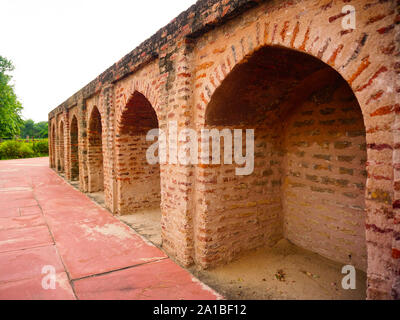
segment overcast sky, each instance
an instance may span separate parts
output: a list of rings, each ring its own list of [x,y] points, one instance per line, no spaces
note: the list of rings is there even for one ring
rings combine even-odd
[[[23,105],[23,118],[38,121],[47,121],[49,112],[142,42],[152,35],[183,11],[191,6],[196,0],[33,0],[1,0],[0,25],[0,55],[11,60],[16,68],[13,73],[16,92]]]

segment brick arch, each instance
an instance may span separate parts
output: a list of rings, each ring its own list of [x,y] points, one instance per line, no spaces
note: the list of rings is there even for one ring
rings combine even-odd
[[[88,115],[88,121],[87,125],[88,129],[87,140],[87,153],[88,175],[88,192],[96,192],[104,190],[104,164],[103,160],[104,156],[103,143],[105,131],[105,120],[100,110],[97,106],[93,105],[89,110]]]
[[[69,120],[70,128],[69,132],[70,136],[70,140],[69,138],[70,144],[69,153],[70,176],[71,180],[79,180],[79,131],[80,133],[78,118],[75,111],[73,113],[70,117],[70,122]]]
[[[86,121],[88,125],[89,124],[93,110],[96,108],[98,111],[101,117],[102,126],[103,130],[103,134],[105,133],[106,123],[105,121],[106,119],[105,113],[102,107],[102,104],[100,103],[96,104],[93,104],[89,105],[86,115],[87,115]]]
[[[56,165],[56,126],[54,121],[51,121],[50,124],[50,133],[49,137],[50,153],[50,167],[55,169]]]
[[[77,108],[76,107],[69,110],[69,122],[71,122],[74,116],[75,117],[76,117],[79,122],[79,117]]]
[[[62,118],[58,123],[57,132],[58,156],[57,171],[64,172],[65,172],[65,122]]]
[[[393,208],[392,204],[400,197],[393,193],[393,161],[400,158],[393,144],[394,139],[391,129],[395,122],[396,103],[394,83],[394,64],[390,64],[390,37],[385,37],[386,31],[382,28],[377,32],[383,35],[377,51],[376,45],[371,46],[371,35],[356,30],[340,35],[344,40],[331,41],[338,38],[338,28],[332,24],[325,27],[323,35],[316,33],[318,29],[315,22],[305,14],[303,17],[298,16],[292,21],[285,21],[284,19],[265,21],[261,19],[253,22],[247,37],[230,43],[226,39],[220,53],[215,59],[216,63],[210,62],[211,67],[203,74],[204,78],[197,94],[196,116],[198,128],[205,126],[207,106],[216,90],[235,67],[246,62],[253,53],[266,46],[280,47],[308,54],[330,66],[349,84],[360,106],[366,130],[368,176],[366,184],[366,238],[368,250],[368,298],[388,297],[393,284],[394,274],[399,272],[399,242],[394,239],[392,247],[379,235],[393,232],[397,228],[393,223],[393,213],[399,206]],[[367,21],[359,19],[358,23],[366,25]],[[336,18],[332,15],[330,19],[334,22]],[[382,123],[375,124],[378,118]],[[368,15],[362,15],[364,20]],[[377,33],[375,29],[370,33]]]
[[[124,98],[123,102],[124,106],[117,109],[115,136],[115,151],[116,184],[117,212],[120,214],[127,214],[149,209],[159,209],[161,200],[160,168],[159,164],[152,165],[147,162],[146,155],[146,150],[153,142],[146,141],[146,135],[148,131],[155,128],[159,128],[159,115],[153,103],[157,103],[156,97],[150,94],[150,86],[142,86],[142,91],[139,90],[141,82],[135,82],[128,90],[128,99]]]
[[[364,116],[370,115],[371,109],[368,105],[373,100],[379,99],[381,97],[382,93],[379,87],[375,89],[375,84],[372,80],[362,85],[355,85],[354,83],[359,74],[364,70],[365,66],[370,66],[369,69],[376,70],[378,71],[374,73],[374,78],[383,72],[386,72],[386,67],[381,68],[379,63],[373,64],[364,58],[356,58],[355,63],[358,61],[359,67],[355,73],[353,73],[347,69],[343,71],[342,66],[337,67],[328,61],[331,59],[322,59],[306,51],[298,50],[289,47],[274,45],[276,47],[281,47],[286,49],[308,54],[324,62],[329,65],[343,77],[353,89],[353,92],[360,104],[361,110]],[[258,50],[249,50],[240,61],[232,65],[233,58],[230,53],[226,56],[224,62],[220,63],[214,70],[214,71],[207,76],[206,84],[202,89],[199,95],[201,99],[201,101],[198,106],[201,111],[198,114],[199,119],[201,119],[200,125],[204,125],[205,115],[206,109],[215,91],[235,67],[246,62],[249,57]],[[368,92],[364,91],[362,92],[364,86],[369,88]],[[260,49],[266,46],[262,46],[256,49]],[[374,93],[372,94],[368,94],[369,91]]]
[[[272,10],[270,14],[263,14],[256,19],[252,20],[243,37],[237,37],[232,41],[225,39],[223,47],[214,49],[214,53],[221,52],[215,58],[215,63],[211,65],[212,72],[208,72],[206,80],[202,86],[199,117],[202,118],[204,110],[215,90],[235,66],[244,62],[252,53],[265,46],[279,46],[308,54],[326,63],[338,72],[351,86],[365,116],[369,115],[374,109],[372,103],[391,95],[391,90],[385,90],[389,81],[378,81],[382,78],[386,80],[395,79],[396,74],[392,64],[382,62],[396,53],[396,47],[390,34],[394,32],[392,23],[396,23],[395,3],[381,4],[381,6],[393,7],[385,9],[391,14],[383,14],[379,16],[380,25],[389,25],[380,29],[368,18],[376,14],[377,6],[369,5],[363,5],[362,0],[352,4],[358,12],[357,17],[357,25],[363,27],[350,31],[341,29],[342,14],[337,14],[339,8],[330,4],[318,6],[304,13],[302,8],[296,13],[296,5],[288,4],[291,11],[291,19],[277,16],[286,10],[286,4]],[[325,23],[323,35],[319,32],[321,23]],[[379,45],[376,44],[376,35],[379,35]],[[320,15],[319,19],[315,19],[315,15]],[[269,5],[265,4],[267,10]]]
[[[157,116],[158,121],[160,120],[161,112],[161,107],[159,103],[158,95],[156,91],[151,85],[151,84],[143,80],[133,80],[128,86],[125,92],[120,93],[116,91],[116,96],[122,95],[117,98],[117,105],[115,118],[117,124],[121,122],[121,118],[127,107],[129,101],[133,96],[137,92],[141,94],[148,100],[155,111]]]

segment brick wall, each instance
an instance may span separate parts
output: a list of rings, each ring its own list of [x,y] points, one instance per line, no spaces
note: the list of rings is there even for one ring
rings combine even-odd
[[[365,130],[360,107],[347,84],[336,72],[310,57],[280,49],[268,49],[258,51],[242,65],[233,70],[214,94],[208,105],[205,122],[213,128],[255,128],[255,169],[250,176],[235,176],[235,165],[200,165],[197,182],[198,194],[197,210],[202,222],[199,232],[202,242],[197,252],[198,262],[207,267],[229,261],[245,250],[274,242],[285,237],[297,244],[335,260],[353,264],[365,270],[366,263],[365,234],[365,202],[364,197],[366,173],[365,169],[366,155]],[[267,77],[264,70],[270,71]]]
[[[360,108],[350,88],[341,78],[336,83],[316,92],[292,113],[286,122],[284,148],[286,152],[284,168],[283,192],[282,196],[284,209],[285,237],[299,246],[309,249],[331,259],[356,266],[366,272],[365,213],[365,199],[366,161],[367,155],[366,150],[365,129]]]
[[[88,153],[87,157],[88,171],[88,191],[91,192],[101,191],[104,190],[103,158],[102,139],[102,121],[100,113],[97,107],[94,107],[91,113],[89,118],[88,131]]]
[[[78,180],[79,178],[79,155],[78,151],[79,147],[78,142],[79,138],[78,121],[75,115],[74,117],[73,115],[70,127],[70,138],[71,142],[70,151],[70,156],[71,176],[71,180]]]
[[[82,191],[94,191],[93,181],[99,181],[103,173],[106,204],[113,213],[136,210],[139,205],[155,205],[161,199],[163,248],[184,265],[194,263],[209,266],[234,259],[240,252],[285,237],[300,245],[342,262],[351,262],[368,272],[368,299],[395,298],[400,297],[399,182],[399,141],[398,137],[399,93],[399,42],[394,39],[398,31],[399,12],[395,1],[366,2],[361,0],[341,2],[309,0],[296,1],[201,0],[49,113],[49,123],[56,127],[56,137],[50,136],[50,146],[55,143],[55,151],[50,154],[59,171],[65,168],[67,179],[72,175],[71,112],[76,107],[79,132],[79,182]],[[237,177],[233,173],[234,166],[201,166],[170,164],[154,167],[145,166],[141,153],[133,153],[146,147],[142,135],[119,135],[118,131],[126,124],[122,119],[136,90],[143,95],[155,111],[160,129],[168,130],[169,121],[176,121],[179,128],[244,128],[250,125],[256,129],[255,171],[251,176]],[[356,29],[344,30],[340,24],[343,18],[342,7],[347,4],[354,6],[356,13]],[[143,181],[143,170],[156,187],[156,177],[160,177],[160,189],[152,188]],[[101,118],[95,125],[90,121],[95,105]],[[139,184],[148,192],[135,198],[132,194]],[[123,174],[130,178],[124,182],[132,189],[124,193]],[[134,178],[143,183],[133,185]]]
[[[57,170],[60,172],[64,172],[65,168],[64,155],[65,155],[64,134],[64,122],[62,121],[60,121],[58,131],[58,155]]]
[[[115,143],[116,151],[116,176],[118,192],[118,213],[122,214],[131,213],[144,209],[160,207],[161,196],[160,191],[160,169],[159,164],[152,165],[147,162],[146,155],[146,151],[153,142],[146,140],[146,135],[149,130],[159,127],[156,113],[148,100],[140,93],[136,91],[129,100],[120,121],[117,125],[117,131]]]

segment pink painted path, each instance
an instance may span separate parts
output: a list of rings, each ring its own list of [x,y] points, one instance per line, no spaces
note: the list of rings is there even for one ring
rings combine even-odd
[[[167,257],[161,250],[147,242],[129,227],[121,222],[110,213],[93,202],[85,195],[74,189],[48,167],[48,158],[26,159],[0,161],[0,299],[198,299],[215,299],[221,297]],[[43,288],[49,285],[49,269],[55,273],[55,289]]]

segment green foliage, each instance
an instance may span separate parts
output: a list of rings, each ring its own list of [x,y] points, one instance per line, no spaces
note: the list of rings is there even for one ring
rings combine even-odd
[[[21,116],[22,106],[18,100],[13,87],[10,83],[12,77],[7,73],[14,70],[14,65],[13,67],[12,62],[1,56],[0,57],[0,138],[7,138],[12,137],[20,133],[20,126],[22,122]]]
[[[32,148],[35,153],[35,154],[42,155],[46,155],[50,152],[49,151],[48,139],[44,139],[34,142]]]
[[[31,145],[26,143],[21,143],[19,149],[19,157],[22,158],[28,158],[33,157],[35,156],[35,152],[33,150]]]
[[[28,138],[26,137],[35,138],[47,138],[48,136],[48,123],[47,121],[43,121],[36,123],[33,120],[29,119],[25,120],[21,126],[21,132],[20,136],[23,138]]]
[[[22,140],[8,140],[0,143],[0,159],[9,159],[26,158],[46,156],[48,155],[48,140],[46,139],[35,141],[31,141],[27,142]]]
[[[0,158],[2,159],[6,159],[19,158],[19,154],[20,144],[18,141],[14,140],[8,140],[10,141],[6,141],[0,144]]]

